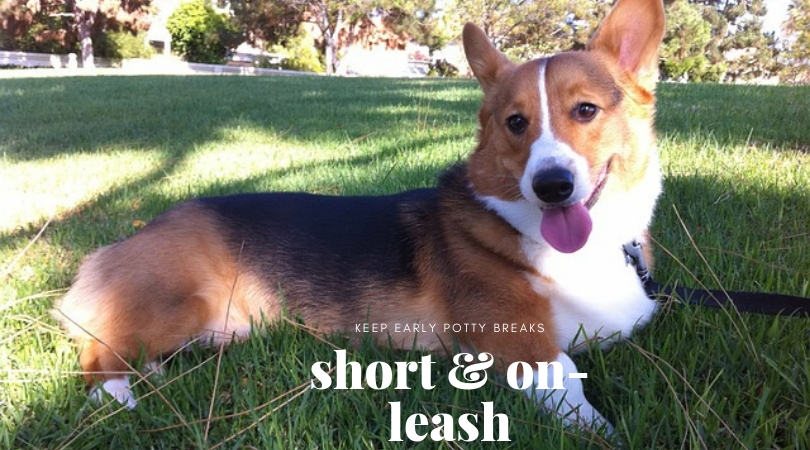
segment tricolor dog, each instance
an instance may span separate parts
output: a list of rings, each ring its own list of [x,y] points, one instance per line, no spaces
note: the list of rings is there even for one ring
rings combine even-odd
[[[514,362],[560,362],[568,374],[578,370],[566,351],[588,339],[609,342],[626,336],[650,320],[656,309],[622,252],[622,245],[635,239],[644,243],[662,182],[653,126],[659,47],[665,27],[662,0],[619,0],[584,51],[566,52],[520,64],[511,63],[474,24],[465,25],[462,39],[468,61],[484,93],[479,118],[478,144],[467,161],[445,170],[435,187],[376,197],[339,197],[292,193],[257,193],[191,200],[163,214],[132,237],[93,252],[82,265],[72,288],[56,307],[62,325],[77,342],[87,382],[131,408],[137,404],[129,385],[127,362],[144,354],[150,361],[181,348],[193,339],[219,343],[247,336],[252,325],[263,317],[271,321],[287,310],[325,332],[354,332],[357,323],[387,324],[386,331],[371,332],[378,341],[442,352],[455,341],[463,349],[492,353],[503,368]],[[565,389],[526,392],[563,416],[568,423],[610,426],[585,398],[581,380],[565,376]],[[411,327],[411,333],[389,334],[396,324],[543,324],[543,333],[493,332],[493,327],[456,332],[439,327]],[[536,371],[519,375],[537,380],[546,376]]]

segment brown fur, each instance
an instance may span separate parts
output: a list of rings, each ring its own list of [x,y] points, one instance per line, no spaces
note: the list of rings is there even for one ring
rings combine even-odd
[[[94,252],[82,266],[72,289],[57,307],[58,316],[81,350],[80,361],[89,384],[118,376],[129,370],[128,362],[143,354],[148,361],[176,350],[196,339],[203,343],[230,339],[263,318],[276,321],[282,309],[281,301],[256,268],[243,261],[224,241],[223,223],[195,203],[187,203],[165,214],[133,237]],[[438,223],[414,224],[419,232],[426,226],[414,263],[418,281],[416,289],[400,286],[367,286],[365,296],[351,314],[336,305],[320,302],[317,308],[306,307],[295,299],[286,299],[291,310],[325,332],[354,330],[357,323],[386,323],[392,331],[395,324],[434,323],[547,323],[549,300],[535,294],[523,273],[536,273],[519,254],[516,231],[467,195],[460,198],[454,192],[439,199]],[[543,361],[557,353],[547,325],[546,333],[533,334],[531,347],[508,333],[456,335],[437,329],[438,333],[401,333],[391,336],[395,345],[408,349],[413,345],[437,352],[452,348],[455,339],[463,347],[492,352],[507,364],[518,360]],[[464,167],[457,167],[454,189],[465,189]],[[464,280],[445,276],[448,265],[454,266],[450,273],[464,273]],[[373,335],[380,343],[388,343],[387,332]],[[448,252],[434,251],[444,246]]]
[[[149,360],[180,348],[192,339],[230,336],[230,330],[248,326],[252,318],[276,317],[281,307],[272,293],[250,274],[238,272],[237,255],[229,255],[217,224],[190,203],[166,214],[130,239],[101,249],[91,255],[82,266],[73,287],[57,307],[57,315],[71,336],[78,341],[81,352],[80,360],[88,382],[93,378],[106,379],[105,372],[120,372],[129,370],[128,362],[136,358],[143,352]]]
[[[228,340],[262,318],[277,320],[283,305],[323,331],[353,331],[356,323],[400,323],[489,323],[544,324],[545,333],[493,333],[491,326],[486,332],[463,335],[419,333],[397,335],[394,344],[405,347],[416,345],[436,351],[451,347],[454,338],[463,346],[493,353],[504,365],[518,361],[549,361],[562,350],[555,344],[550,299],[537,294],[529,279],[534,276],[550,286],[555,281],[539,272],[521,252],[521,235],[499,216],[483,207],[470,190],[471,184],[479,195],[516,201],[520,195],[517,185],[524,171],[531,143],[539,137],[541,120],[537,84],[538,61],[516,66],[493,48],[481,30],[469,25],[464,29],[464,43],[469,61],[485,93],[480,113],[479,143],[467,164],[451,169],[439,191],[439,199],[421,219],[402,215],[414,240],[413,278],[388,285],[370,281],[350,306],[324,302],[316,298],[285,298],[285,286],[277,286],[271,274],[282,269],[263,267],[243,260],[242,249],[226,239],[232,225],[192,201],[161,216],[135,236],[94,252],[81,267],[76,282],[57,308],[61,323],[78,342],[87,382],[106,379],[128,369],[128,362],[143,352],[148,360],[183,347],[191,340]],[[651,127],[654,100],[650,78],[663,25],[655,17],[649,34],[626,34],[627,15],[658,16],[659,12],[641,0],[621,0],[621,12],[612,15],[599,30],[588,52],[561,54],[549,60],[546,89],[553,91],[552,124],[560,139],[587,157],[596,178],[602,165],[612,156],[603,149],[626,148],[628,152],[617,154],[611,176],[607,191],[636,185],[648,162],[645,149],[653,145]],[[597,102],[606,114],[586,129],[572,122],[570,109],[584,97]],[[506,118],[519,112],[531,123],[527,132],[518,137],[504,128]],[[623,50],[620,39],[629,39],[642,48],[637,57]],[[387,343],[388,333],[376,333],[377,340]],[[339,284],[341,268],[335,267],[335,282]],[[307,272],[288,276],[306,278]]]

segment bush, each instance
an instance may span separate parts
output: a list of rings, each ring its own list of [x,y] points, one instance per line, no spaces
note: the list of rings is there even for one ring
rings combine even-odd
[[[172,37],[172,47],[189,62],[214,63],[224,63],[229,50],[236,45],[240,35],[236,26],[227,16],[216,13],[210,5],[203,0],[195,0],[181,4],[168,19],[166,26]]]
[[[458,77],[459,72],[458,68],[443,59],[431,61],[429,67],[428,76],[433,76],[453,78]]]
[[[320,53],[315,46],[314,41],[306,32],[303,28],[300,28],[297,34],[289,39],[283,44],[277,44],[273,45],[268,49],[272,53],[278,53],[285,57],[281,64],[282,69],[321,73],[325,72],[325,66]],[[260,67],[269,66],[260,59],[257,65]]]
[[[66,31],[54,28],[50,23],[32,23],[24,35],[16,37],[7,35],[5,39],[6,45],[3,49],[40,53],[66,54],[72,52],[79,52],[79,45],[75,42],[70,45],[66,44]]]
[[[130,33],[121,31],[122,32],[103,33],[93,39],[94,53],[96,56],[119,60],[133,58],[151,58],[155,52],[153,48],[145,44],[145,35],[141,33],[134,35]]]

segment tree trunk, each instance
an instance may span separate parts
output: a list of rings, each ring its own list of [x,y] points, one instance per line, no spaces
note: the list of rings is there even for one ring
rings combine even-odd
[[[330,34],[324,34],[325,58],[325,67],[327,75],[334,75],[336,63],[336,56],[335,41],[334,37]]]
[[[95,68],[93,50],[92,31],[94,20],[94,14],[87,12],[81,12],[76,16],[79,18],[78,29],[80,41],[82,63],[82,67],[86,69],[91,69]]]

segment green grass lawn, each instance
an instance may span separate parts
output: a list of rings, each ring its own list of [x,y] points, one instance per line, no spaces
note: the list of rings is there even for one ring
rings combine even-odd
[[[53,301],[67,289],[83,257],[95,248],[129,236],[162,211],[186,198],[239,192],[293,190],[333,194],[381,194],[430,185],[443,167],[465,157],[474,143],[479,92],[473,81],[347,79],[308,77],[86,77],[80,78],[0,79],[0,448],[401,448],[390,439],[390,402],[400,401],[403,414],[461,414],[482,409],[481,402],[493,401],[495,412],[509,415],[511,448],[612,448],[618,444],[579,430],[566,429],[518,393],[496,382],[474,391],[454,390],[445,379],[453,363],[443,362],[434,367],[435,390],[306,390],[314,361],[332,360],[334,347],[293,323],[284,323],[224,352],[197,348],[169,360],[163,380],[136,385],[141,405],[132,412],[88,402],[79,376],[76,351],[47,313]],[[657,126],[666,181],[652,233],[658,243],[656,277],[665,282],[810,295],[810,88],[693,85],[661,85]],[[614,423],[625,448],[809,449],[810,441],[810,321],[753,316],[669,304],[647,329],[607,352],[588,351],[573,358],[590,377],[585,383],[588,399]],[[365,345],[349,357],[363,363],[412,359],[421,355]],[[482,443],[448,443],[447,448],[491,448]],[[443,447],[429,440],[409,447]],[[330,343],[342,349],[347,342],[335,336]]]

